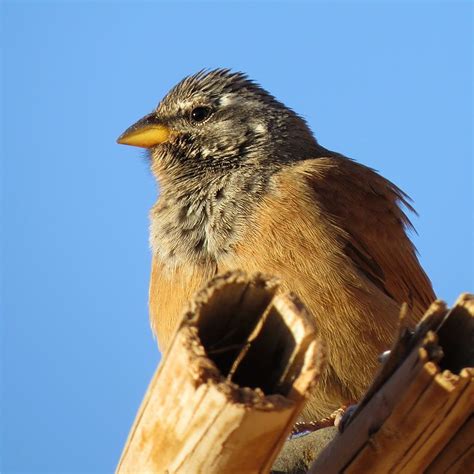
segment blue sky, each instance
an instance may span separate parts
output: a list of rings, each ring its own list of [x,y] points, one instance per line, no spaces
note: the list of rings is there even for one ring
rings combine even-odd
[[[422,262],[439,296],[451,303],[461,291],[473,291],[473,131],[472,6],[471,2],[302,2],[218,3],[100,2],[4,1],[1,7],[3,60],[2,107],[2,296],[1,300],[2,400],[2,473],[113,472],[137,409],[159,358],[148,324],[147,297],[150,260],[147,238],[147,214],[157,190],[139,149],[115,145],[115,138],[128,126],[150,110],[177,80],[204,67],[228,67],[245,72],[306,118],[321,143],[375,168],[410,194],[421,217],[413,219],[419,235],[414,237]]]

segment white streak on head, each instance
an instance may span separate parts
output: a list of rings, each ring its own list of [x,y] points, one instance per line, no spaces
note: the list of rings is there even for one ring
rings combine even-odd
[[[228,106],[235,102],[235,95],[231,94],[225,94],[220,98],[220,102],[219,100],[221,106],[224,107]]]
[[[251,125],[253,129],[256,134],[263,134],[267,133],[267,128],[264,122],[251,122]]]

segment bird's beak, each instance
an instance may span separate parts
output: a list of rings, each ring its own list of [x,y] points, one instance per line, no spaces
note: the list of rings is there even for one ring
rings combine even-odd
[[[165,143],[170,138],[171,130],[159,120],[155,113],[151,113],[142,118],[130,127],[117,139],[117,143],[122,144],[141,147],[145,148],[149,148],[159,144]]]

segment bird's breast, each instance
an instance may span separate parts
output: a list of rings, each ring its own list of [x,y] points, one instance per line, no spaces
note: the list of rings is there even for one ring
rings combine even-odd
[[[176,265],[171,267],[156,254],[152,259],[152,264],[149,291],[149,304],[150,320],[153,331],[157,338],[160,350],[164,353],[171,342],[171,338],[189,303],[198,290],[202,288],[208,280],[216,274],[217,268],[213,264],[201,265]]]

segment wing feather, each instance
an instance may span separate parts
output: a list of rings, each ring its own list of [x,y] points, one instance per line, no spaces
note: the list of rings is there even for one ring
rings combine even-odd
[[[406,233],[413,227],[402,206],[411,212],[415,212],[407,195],[392,183],[371,169],[342,156],[338,155],[328,158],[322,158],[311,160],[305,170],[306,175],[318,201],[332,221],[341,231],[340,236],[345,254],[349,257],[359,272],[398,303],[406,302],[418,318],[435,298],[433,287],[418,261],[416,249]]]

